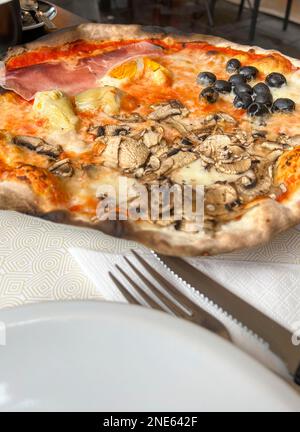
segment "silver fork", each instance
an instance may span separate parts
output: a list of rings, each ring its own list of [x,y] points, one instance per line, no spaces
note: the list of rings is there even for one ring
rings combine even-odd
[[[117,264],[115,266],[118,272],[127,280],[131,287],[130,291],[115,273],[109,272],[109,275],[113,282],[129,303],[133,304],[142,305],[142,304],[133,293],[137,293],[146,303],[146,304],[152,308],[166,312],[170,312],[176,316],[187,320],[197,324],[217,334],[227,340],[231,341],[230,335],[225,326],[218,320],[192,301],[174,286],[151,266],[138,254],[134,250],[132,253],[142,266],[146,273],[142,273],[126,256],[124,259],[138,277],[149,289],[153,297],[146,293],[144,289],[135,281]],[[146,275],[148,272],[168,294],[164,293],[153,284]]]

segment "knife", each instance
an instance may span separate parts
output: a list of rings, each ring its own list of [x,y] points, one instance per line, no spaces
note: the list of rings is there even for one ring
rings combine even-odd
[[[155,256],[167,267],[186,282],[239,321],[264,340],[269,346],[270,350],[281,358],[286,365],[291,376],[296,384],[300,387],[300,342],[291,332],[227,289],[182,259],[174,257],[161,255],[155,253]]]

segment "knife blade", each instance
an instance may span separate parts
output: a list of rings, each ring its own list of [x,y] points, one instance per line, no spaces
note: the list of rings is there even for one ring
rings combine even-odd
[[[276,322],[217,282],[184,260],[180,258],[155,254],[163,264],[164,264],[178,276],[211,300],[228,313],[268,343],[270,350],[281,358],[286,365],[295,383],[300,386],[300,344],[293,342],[293,334],[288,330]]]

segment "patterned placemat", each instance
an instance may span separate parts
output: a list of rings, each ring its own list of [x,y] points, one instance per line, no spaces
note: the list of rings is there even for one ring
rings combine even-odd
[[[56,224],[13,212],[0,211],[0,307],[15,306],[26,303],[64,299],[101,299],[102,297],[91,280],[82,272],[79,266],[69,252],[69,248],[78,248],[109,253],[125,253],[137,245],[136,243],[117,239],[103,234],[94,230],[79,228]],[[251,271],[255,273],[255,263],[275,263],[300,264],[300,235],[298,229],[293,229],[279,235],[271,242],[264,246],[243,251],[211,258],[200,258],[193,261],[197,266],[199,262],[204,270],[214,265],[217,260],[237,262],[236,271],[241,271],[238,262],[251,262]],[[228,284],[234,284],[237,279],[231,269],[228,274]],[[300,287],[298,276],[294,275],[294,283]],[[254,289],[251,294],[253,298],[260,293]],[[244,268],[250,273],[250,264]],[[300,291],[298,301],[300,306]],[[296,301],[290,296],[292,302]],[[286,292],[291,288],[291,283]]]
[[[0,308],[20,305],[27,303],[64,299],[100,299],[101,295],[96,290],[94,285],[82,272],[67,250],[71,247],[78,247],[109,252],[125,252],[127,248],[132,247],[132,243],[118,240],[93,230],[72,227],[46,222],[40,219],[22,215],[14,212],[0,211]]]

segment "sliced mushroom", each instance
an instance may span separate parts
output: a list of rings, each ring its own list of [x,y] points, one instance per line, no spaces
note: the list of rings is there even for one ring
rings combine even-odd
[[[252,133],[252,137],[255,139],[262,138],[266,138],[267,134],[267,131],[263,130],[254,130]]]
[[[179,100],[175,99],[170,99],[163,102],[161,102],[154,104],[150,105],[152,106],[150,107],[155,109],[159,107],[169,105],[173,108],[177,108],[182,109],[186,108],[184,106]]]
[[[215,167],[219,172],[232,175],[237,174],[241,174],[249,170],[251,166],[252,162],[250,158],[234,161],[230,163],[225,163],[219,162],[221,163],[216,163]]]
[[[242,160],[242,159],[246,159],[248,156],[244,149],[239,146],[235,145],[231,145],[227,150],[227,148],[219,152],[218,157],[219,155],[219,161],[226,164],[226,163],[230,163]]]
[[[149,159],[148,165],[147,167],[151,170],[155,171],[159,169],[161,165],[161,162],[159,158],[153,155],[151,155]]]
[[[133,139],[128,137],[124,137],[119,148],[119,165],[122,169],[127,170],[133,171],[137,168],[145,164],[148,158],[150,152],[146,145],[141,141],[137,141]]]
[[[143,134],[143,141],[145,145],[149,148],[150,148],[159,144],[163,136],[163,132],[164,132],[162,127],[152,127],[152,128],[145,130],[145,132]]]
[[[159,169],[155,169],[155,168],[151,169],[148,165],[142,177],[141,180],[144,184],[156,184],[157,181],[162,179],[167,173],[171,171],[174,165],[174,161],[172,157],[164,159],[160,161],[160,165]]]
[[[108,167],[115,168],[118,166],[119,158],[119,149],[122,137],[120,136],[114,136],[112,137],[108,137],[103,141],[106,143],[106,147],[102,153],[102,157],[104,160],[103,166],[104,165]]]
[[[63,150],[61,146],[60,145],[50,144],[40,138],[31,136],[15,136],[13,140],[14,144],[28,149],[34,151],[39,154],[43,154],[49,156],[53,158],[57,158]]]
[[[254,171],[252,170],[250,170],[244,174],[239,180],[239,181],[241,184],[245,189],[249,189],[255,186],[257,182],[256,176]]]
[[[163,106],[157,109],[150,114],[149,117],[150,120],[157,120],[155,121],[163,120],[170,116],[181,114],[181,110],[178,108],[172,108],[171,106],[167,105],[168,106]]]
[[[206,189],[205,194],[205,213],[206,213],[212,216],[219,216],[225,214],[229,211],[233,210],[237,206],[239,205],[238,195],[236,190],[233,186],[228,184],[216,183]]]
[[[246,131],[241,130],[237,130],[231,135],[231,139],[232,143],[235,143],[244,147],[247,147],[253,143],[254,139],[251,135],[249,136]]]
[[[187,165],[189,165],[189,164],[197,159],[197,155],[195,153],[189,152],[178,151],[177,153],[171,156],[171,157],[173,160],[173,165],[172,169],[178,169]]]
[[[88,126],[87,132],[91,134],[96,137],[100,137],[105,135],[105,130],[104,126],[90,126],[89,128]]]
[[[296,146],[300,146],[300,134],[289,138],[287,142],[287,144],[294,147]]]
[[[217,120],[218,121],[222,121],[233,124],[236,124],[237,122],[233,117],[226,113],[222,112],[216,114]]]
[[[144,121],[143,117],[138,113],[132,112],[134,113],[132,113],[128,115],[123,114],[121,115],[116,115],[112,117],[117,120],[122,122],[135,123],[139,123]]]
[[[199,147],[200,154],[213,159],[218,159],[221,153],[229,149],[231,142],[229,136],[225,135],[210,135],[210,136],[205,139],[205,140]]]
[[[204,119],[204,123],[206,124],[211,123],[215,124],[222,121],[233,124],[236,124],[237,122],[233,117],[225,113],[221,112],[218,113],[212,114],[211,114],[205,117]]]
[[[49,171],[58,176],[65,177],[70,177],[74,174],[74,170],[71,163],[70,159],[66,158],[55,163],[49,167]]]
[[[266,141],[262,143],[257,143],[249,147],[248,152],[252,155],[253,155],[257,158],[265,160],[267,159],[272,162],[276,161],[284,151],[283,145],[277,142]]]
[[[179,115],[173,115],[175,116],[171,116],[165,119],[164,123],[173,128],[177,130],[180,134],[184,135],[188,135],[192,129],[190,126],[190,123],[185,120],[188,120],[181,117],[183,116]]]
[[[271,166],[267,163],[261,162],[263,163],[258,163],[255,167],[244,176],[237,180],[235,184],[239,195],[243,202],[249,202],[257,197],[264,196],[270,193],[272,185],[272,170],[268,170]],[[245,177],[249,177],[250,184],[245,179]]]
[[[91,126],[87,131],[93,135],[97,137],[112,136],[116,136],[120,135],[124,136],[130,134],[131,130],[131,126],[124,124],[119,125],[115,124],[106,124],[108,125],[96,126]]]
[[[213,135],[215,132],[215,128],[214,126],[210,127],[212,126],[208,127],[206,127],[199,129],[198,130],[194,132],[198,139],[199,140],[203,142],[204,141],[211,135]],[[223,136],[223,133],[222,134]]]
[[[107,125],[103,126],[104,131],[104,135],[111,136],[115,136],[124,135],[122,136],[128,135],[131,129],[130,126],[126,125]]]
[[[179,101],[175,100],[171,100],[160,104],[154,105],[153,104],[153,108],[155,108],[153,112],[149,114],[148,119],[158,121],[163,120],[171,116],[177,115],[181,115],[183,113],[184,107]]]
[[[174,166],[174,162],[173,158],[169,158],[162,161],[161,166],[158,172],[158,176],[164,175],[165,174],[170,171],[173,167]]]
[[[165,139],[162,139],[159,144],[154,146],[150,148],[151,153],[156,156],[160,158],[167,154],[169,150],[169,147]]]
[[[143,177],[145,172],[145,169],[143,167],[139,167],[139,168],[135,170],[134,175],[137,179]]]

